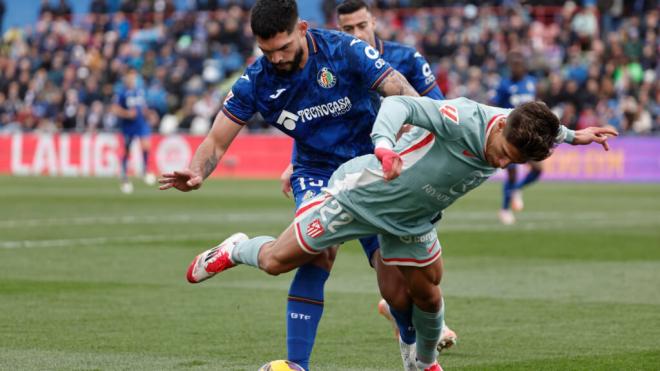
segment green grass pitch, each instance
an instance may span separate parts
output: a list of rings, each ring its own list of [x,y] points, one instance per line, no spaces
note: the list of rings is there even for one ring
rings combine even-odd
[[[115,179],[23,178],[0,177],[0,370],[255,370],[268,360],[286,358],[284,310],[290,274],[274,277],[243,266],[197,286],[185,282],[185,269],[195,255],[237,230],[253,235],[279,233],[291,219],[293,204],[282,196],[276,181],[212,180],[196,193],[161,192],[138,183],[134,195],[121,195]],[[446,322],[459,333],[460,344],[439,357],[445,370],[660,370],[660,187],[656,185],[570,184],[541,183],[526,191],[526,208],[515,227],[500,227],[496,218],[501,185],[489,182],[447,210],[438,228],[446,266],[442,284],[447,304]],[[326,290],[326,305],[311,363],[315,370],[401,370],[398,348],[388,323],[377,315],[375,276],[356,243],[343,245]]]

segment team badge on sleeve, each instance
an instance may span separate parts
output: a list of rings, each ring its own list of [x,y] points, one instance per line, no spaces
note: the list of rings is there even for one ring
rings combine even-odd
[[[317,81],[320,86],[326,89],[330,89],[336,85],[337,79],[333,73],[326,67],[323,67],[318,73],[317,77]]]

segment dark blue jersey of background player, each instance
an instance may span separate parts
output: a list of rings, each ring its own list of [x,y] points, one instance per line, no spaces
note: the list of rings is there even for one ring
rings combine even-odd
[[[150,134],[150,129],[147,120],[145,116],[147,108],[144,91],[137,80],[137,73],[132,77],[124,78],[124,83],[119,86],[116,94],[113,99],[113,103],[117,105],[128,113],[124,115],[118,115],[118,123],[122,133],[126,136],[136,136],[143,137]]]
[[[259,112],[268,123],[295,139],[295,153],[293,164],[296,171],[304,169],[330,175],[341,163],[358,156],[373,152],[373,145],[369,136],[377,112],[368,93],[376,88],[393,70],[389,63],[382,59],[377,50],[362,41],[340,32],[314,29],[309,29],[306,35],[309,56],[304,68],[289,74],[282,74],[263,56],[247,68],[244,75],[234,84],[223,108],[225,115],[239,125],[243,125],[254,113]]]
[[[495,92],[493,99],[493,104],[498,107],[507,108],[514,108],[524,103],[534,101],[536,96],[536,78],[526,72],[522,56],[514,55],[510,57],[510,76],[502,78],[502,79]]]
[[[417,51],[412,47],[394,42],[382,40],[375,36],[376,48],[385,60],[395,69],[405,76],[409,82],[421,96],[426,96],[433,99],[440,100],[446,99],[437,84],[435,77],[427,60]]]

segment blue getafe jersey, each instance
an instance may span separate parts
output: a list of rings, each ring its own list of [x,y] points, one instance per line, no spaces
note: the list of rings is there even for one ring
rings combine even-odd
[[[429,64],[423,56],[412,47],[394,42],[386,41],[376,38],[376,44],[380,53],[386,61],[390,63],[392,67],[404,75],[416,91],[422,96],[426,96],[433,99],[440,100],[444,100],[445,98],[438,86]]]
[[[134,89],[125,89],[123,86],[114,98],[114,102],[125,109],[131,109],[135,108],[137,113],[136,117],[133,119],[120,119],[119,122],[123,130],[130,130],[147,124],[144,114],[144,110],[146,109],[146,102],[144,92],[143,90],[138,88]]]
[[[526,102],[534,101],[536,94],[536,79],[529,75],[527,75],[518,81],[513,81],[509,78],[503,78],[496,91],[496,94],[493,100],[493,104],[498,107],[505,108],[514,108]]]
[[[241,126],[256,112],[260,113],[268,123],[295,139],[295,149],[292,161],[296,172],[306,169],[328,175],[344,162],[354,157],[373,152],[373,145],[369,135],[378,110],[371,101],[371,93],[393,69],[380,55],[378,51],[364,42],[349,35],[335,31],[310,29],[306,35],[309,51],[309,58],[303,69],[287,76],[279,75],[267,58],[261,57],[246,69],[245,74],[238,79],[225,101],[223,111],[226,116]]]

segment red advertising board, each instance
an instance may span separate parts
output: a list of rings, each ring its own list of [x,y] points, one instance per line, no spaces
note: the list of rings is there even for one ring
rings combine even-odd
[[[118,176],[120,166],[120,156],[123,152],[123,141],[120,134],[56,134],[48,135],[24,134],[14,135],[0,135],[0,173],[18,175],[85,176]],[[213,175],[218,176],[260,178],[277,178],[290,161],[292,140],[284,136],[260,135],[243,135],[236,138]],[[151,142],[149,169],[157,174],[186,167],[203,137],[191,136],[164,136],[154,135]],[[138,143],[132,143],[129,173],[141,172],[143,165]]]

